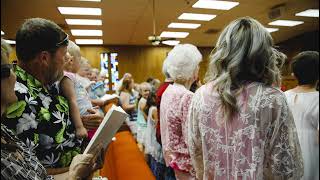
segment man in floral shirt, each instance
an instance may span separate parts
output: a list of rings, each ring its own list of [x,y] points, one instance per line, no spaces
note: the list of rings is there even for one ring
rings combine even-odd
[[[68,36],[61,28],[51,21],[39,18],[33,18],[25,21],[16,34],[16,51],[18,59],[18,64],[14,70],[17,77],[17,81],[15,85],[15,91],[19,101],[7,109],[7,118],[3,122],[7,127],[14,131],[19,138],[28,146],[30,151],[34,151],[42,164],[47,168],[57,168],[68,167],[73,157],[80,153],[81,140],[75,139],[75,129],[69,118],[69,106],[67,100],[59,94],[58,86],[56,82],[63,76],[63,68],[65,61],[65,55],[67,51],[68,40]]]

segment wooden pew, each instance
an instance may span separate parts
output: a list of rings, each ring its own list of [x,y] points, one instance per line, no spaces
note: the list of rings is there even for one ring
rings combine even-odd
[[[115,136],[116,140],[111,142],[105,154],[104,164],[101,170],[99,170],[98,174],[103,177],[107,177],[110,180],[156,180],[144,158],[143,153],[139,149],[136,142],[129,129],[125,124],[119,130]],[[111,108],[112,104],[117,104],[117,101],[112,101],[104,107],[104,111],[107,112]],[[97,174],[94,175],[97,177]]]

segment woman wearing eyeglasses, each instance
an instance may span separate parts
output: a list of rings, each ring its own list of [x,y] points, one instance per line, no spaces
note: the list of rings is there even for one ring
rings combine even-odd
[[[68,172],[51,176],[47,175],[46,170],[34,154],[15,134],[4,125],[1,123],[1,179],[64,179],[79,179],[88,177],[97,167],[96,160],[101,148],[98,146],[93,154],[81,154],[74,157],[72,161]],[[11,48],[2,38],[1,41],[1,120],[4,115],[9,105],[17,101],[17,96],[15,95],[14,88],[16,80],[16,76],[11,69],[12,69],[13,65],[8,63],[8,59]]]

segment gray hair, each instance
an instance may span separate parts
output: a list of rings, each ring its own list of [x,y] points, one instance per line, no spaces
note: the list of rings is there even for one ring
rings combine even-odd
[[[241,90],[245,82],[260,82],[270,86],[274,84],[280,85],[281,77],[280,69],[284,62],[286,56],[282,53],[273,48],[273,40],[269,32],[265,28],[264,26],[254,19],[249,17],[244,17],[232,21],[222,32],[216,44],[215,51],[210,57],[210,61],[205,80],[207,81],[214,81],[214,86],[220,96],[228,119],[238,112],[238,108],[236,104],[236,99],[234,90]]]
[[[96,68],[92,68],[91,71],[92,72],[97,74],[98,75],[100,71],[98,71],[100,70]]]
[[[165,76],[167,78],[171,78],[170,74],[168,72],[167,64],[165,60],[163,63],[162,70],[162,72]]]
[[[149,89],[151,92],[152,87],[151,87],[150,83],[146,82],[142,82],[139,86],[140,86],[140,90],[144,89],[142,88]]]
[[[9,59],[9,55],[12,50],[11,46],[3,39],[1,37],[1,64],[3,64],[8,63]]]
[[[167,68],[167,72],[170,74],[171,78],[175,81],[185,81],[191,79],[194,74],[195,71],[202,59],[202,56],[196,46],[189,44],[178,44],[170,51],[166,59],[165,58]]]

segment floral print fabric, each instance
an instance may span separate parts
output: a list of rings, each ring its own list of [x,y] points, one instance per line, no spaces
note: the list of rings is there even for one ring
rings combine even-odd
[[[186,172],[193,173],[193,169],[190,158],[187,145],[187,134],[186,122],[190,103],[193,93],[187,90],[184,86],[176,84],[168,86],[162,96],[160,108],[160,117],[161,124],[160,128],[161,130],[162,150],[166,165],[171,167],[174,169]]]
[[[293,118],[283,93],[275,88],[267,87],[259,83],[250,83],[244,86],[243,90],[237,96],[237,100],[240,113],[231,120],[224,121],[224,115],[219,95],[213,89],[214,83],[212,82],[201,87],[195,94],[191,103],[188,121],[188,144],[193,165],[198,179],[210,180],[263,179],[299,179],[303,174],[303,164],[301,155],[301,151]]]
[[[15,85],[15,91],[18,98],[18,102],[10,106],[7,110],[7,117],[2,122],[17,135],[26,145],[29,149],[30,152],[35,151],[35,154],[43,165],[46,167],[56,168],[67,167],[71,162],[72,158],[80,152],[81,140],[77,140],[75,136],[75,129],[69,118],[69,108],[67,100],[59,94],[58,84],[55,84],[48,88],[43,87],[40,82],[21,68],[18,65],[14,72],[17,76],[17,81]]]

